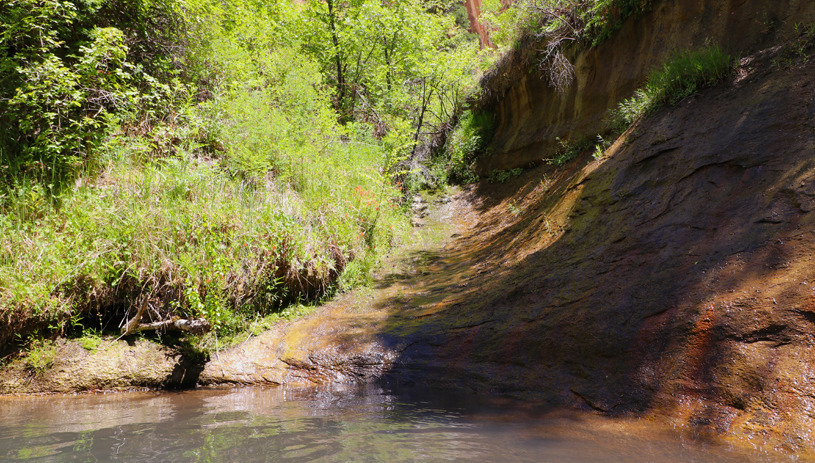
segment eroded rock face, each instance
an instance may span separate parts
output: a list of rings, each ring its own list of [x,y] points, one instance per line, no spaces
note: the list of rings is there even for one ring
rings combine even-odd
[[[567,55],[575,66],[576,80],[564,95],[558,94],[538,72],[523,72],[494,107],[497,129],[492,145],[493,155],[479,161],[479,169],[482,174],[540,163],[543,158],[551,157],[559,146],[556,137],[574,140],[582,136],[591,137],[604,132],[608,112],[642,85],[651,69],[660,65],[674,51],[700,47],[710,42],[719,44],[733,56],[744,56],[767,47],[778,40],[791,37],[794,24],[815,21],[815,7],[807,0],[768,1],[764,0],[675,0],[654,2],[653,10],[639,18],[626,21],[621,30],[597,47],[567,50]]]
[[[527,174],[512,186],[482,186],[481,222],[457,242],[458,249],[467,250],[472,263],[486,266],[473,271],[460,267],[461,274],[471,274],[463,292],[435,300],[440,306],[420,329],[401,330],[395,315],[392,330],[412,342],[394,364],[399,376],[455,384],[457,380],[479,390],[514,394],[616,414],[665,415],[690,428],[755,441],[784,452],[813,449],[815,379],[815,269],[812,265],[815,235],[815,63],[781,71],[770,65],[772,51],[758,55],[740,78],[681,102],[678,108],[665,109],[629,131],[602,162],[575,163],[561,171],[542,168]]]
[[[104,342],[98,349],[85,350],[76,341],[63,341],[56,344],[53,364],[39,370],[33,368],[23,360],[16,361],[0,370],[0,394],[51,392],[71,392],[105,390],[129,390],[143,388],[178,388],[195,386],[204,363],[203,359],[198,360],[184,357],[181,352],[143,340],[130,343],[124,341]]]

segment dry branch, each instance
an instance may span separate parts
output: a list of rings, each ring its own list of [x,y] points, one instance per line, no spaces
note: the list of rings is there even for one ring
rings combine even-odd
[[[167,331],[183,331],[195,334],[202,334],[211,330],[212,326],[206,319],[182,319],[178,317],[174,317],[171,319],[151,323],[139,324],[142,317],[149,306],[147,298],[145,298],[136,315],[121,328],[121,334],[124,336],[137,332],[163,329]]]

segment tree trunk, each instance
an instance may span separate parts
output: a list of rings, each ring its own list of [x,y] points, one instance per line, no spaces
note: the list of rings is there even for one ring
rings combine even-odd
[[[335,61],[337,77],[337,86],[338,94],[337,105],[339,109],[345,96],[345,86],[342,63],[341,53],[335,21],[334,0],[326,0],[329,14],[329,24],[331,31],[335,54]]]

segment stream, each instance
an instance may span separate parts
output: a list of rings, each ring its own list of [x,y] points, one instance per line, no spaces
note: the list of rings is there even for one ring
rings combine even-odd
[[[755,462],[778,461],[778,455],[747,454],[743,451],[689,437],[679,438],[676,432],[647,421],[622,421],[586,414],[547,411],[529,403],[467,393],[414,388],[390,390],[369,386],[295,389],[251,387],[223,389],[201,389],[189,391],[0,397],[0,461],[55,462],[96,462],[115,461],[138,462],[381,462],[440,461],[501,461],[567,463]]]

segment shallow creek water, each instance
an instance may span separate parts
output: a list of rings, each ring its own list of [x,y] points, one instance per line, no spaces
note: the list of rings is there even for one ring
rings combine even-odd
[[[557,463],[616,462],[636,463],[687,462],[755,462],[778,461],[776,456],[749,453],[696,439],[678,438],[676,434],[649,422],[622,422],[586,414],[548,412],[526,403],[465,393],[409,388],[396,391],[370,387],[360,388],[300,389],[268,388],[206,389],[174,393],[128,393],[55,396],[0,397],[0,461],[77,462],[125,461],[130,462],[309,462],[510,461]]]

